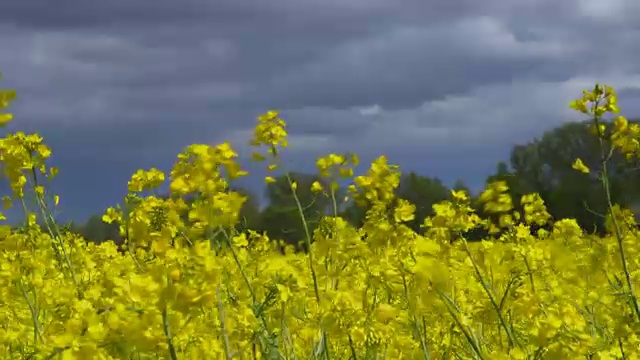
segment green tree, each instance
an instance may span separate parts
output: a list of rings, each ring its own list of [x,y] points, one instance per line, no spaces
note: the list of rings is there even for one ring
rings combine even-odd
[[[540,194],[554,218],[575,218],[586,231],[601,231],[603,223],[601,215],[607,212],[606,203],[596,171],[587,176],[572,169],[572,164],[578,157],[589,167],[594,170],[599,170],[601,154],[598,138],[592,134],[588,122],[575,122],[566,124],[547,132],[540,138],[526,144],[515,146],[512,151],[510,161],[511,169],[501,168],[502,173],[496,174],[494,178],[502,177],[507,180],[516,204],[522,194],[536,192]],[[614,154],[609,171],[613,201],[626,207],[637,200],[639,193],[638,180],[640,180],[639,172],[624,170],[637,167],[634,163],[630,164],[620,155]]]
[[[264,231],[273,239],[282,240],[287,244],[298,246],[303,250],[301,243],[306,237],[303,223],[289,183],[285,176],[278,176],[274,182],[267,185],[265,192],[269,202],[268,206],[262,211],[260,218],[260,230]],[[316,175],[301,173],[291,173],[290,178],[297,184],[296,193],[302,209],[306,223],[312,236],[321,218],[329,213],[331,203],[329,198],[323,194],[314,193],[310,188],[314,181],[324,182]]]
[[[119,245],[123,241],[119,233],[119,224],[116,222],[109,224],[102,221],[102,215],[93,215],[78,229],[80,234],[87,240],[98,244],[110,240],[112,240]]]
[[[452,185],[452,190],[459,191],[463,190],[464,191],[471,196],[473,195],[471,190],[466,184],[463,179],[457,179],[453,186]]]
[[[260,227],[261,217],[260,205],[258,196],[252,192],[246,189],[242,188],[234,188],[234,190],[246,197],[246,199],[240,211],[239,216],[239,225],[235,228],[239,231],[250,230],[255,230]]]
[[[355,201],[351,200],[345,205],[343,210],[340,212],[339,216],[346,220],[355,227],[360,228],[364,223],[366,217],[366,213],[368,209],[368,206],[362,206],[355,203]]]
[[[419,175],[414,172],[401,175],[400,184],[396,191],[397,198],[407,200],[416,206],[415,217],[413,221],[406,224],[416,232],[421,232],[421,227],[426,217],[434,215],[433,208],[433,204],[450,199],[450,189],[439,179]]]

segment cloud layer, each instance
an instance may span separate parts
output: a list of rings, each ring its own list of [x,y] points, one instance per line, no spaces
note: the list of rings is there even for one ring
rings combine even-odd
[[[452,181],[463,177],[474,187],[479,185],[498,160],[506,158],[511,147],[575,117],[567,108],[567,102],[598,81],[618,87],[624,112],[630,116],[640,115],[637,98],[640,93],[640,4],[636,0],[585,1],[514,0],[365,0],[274,0],[266,1],[198,0],[141,2],[82,0],[26,0],[0,2],[0,70],[5,74],[1,86],[17,88],[19,100],[13,109],[17,119],[11,130],[41,131],[52,145],[63,172],[60,188],[70,217],[85,216],[110,204],[123,193],[127,177],[138,167],[153,166],[168,169],[178,150],[193,142],[214,143],[229,139],[244,152],[256,116],[267,109],[280,108],[291,129],[291,162],[301,166],[318,154],[349,149],[369,160],[383,152],[404,168]]]

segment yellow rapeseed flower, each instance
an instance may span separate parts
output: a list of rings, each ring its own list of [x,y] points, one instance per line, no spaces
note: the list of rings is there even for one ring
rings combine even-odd
[[[583,173],[588,174],[589,174],[590,170],[582,161],[579,157],[578,159],[574,160],[576,161],[572,164],[572,168]]]

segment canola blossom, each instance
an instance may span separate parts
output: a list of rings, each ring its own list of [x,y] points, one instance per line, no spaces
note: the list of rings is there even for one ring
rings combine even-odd
[[[491,183],[479,197],[491,219],[482,218],[473,210],[468,193],[453,190],[450,200],[434,205],[435,215],[426,219],[419,234],[404,224],[415,219],[415,205],[393,196],[400,181],[400,169],[383,156],[375,160],[364,175],[353,177],[359,159],[353,154],[329,154],[315,163],[324,182],[312,183],[312,190],[335,201],[341,182],[350,179],[349,196],[368,207],[365,223],[357,229],[335,214],[326,215],[313,233],[305,226],[307,252],[281,251],[281,243],[255,231],[235,229],[245,197],[229,188],[232,181],[247,174],[237,161],[238,155],[227,142],[216,146],[197,144],[184,149],[168,175],[156,169],[138,170],[128,183],[128,195],[121,206],[107,209],[102,220],[118,223],[125,242],[121,248],[111,241],[97,245],[58,227],[51,214],[61,198],[46,190],[46,182],[59,172],[46,164],[52,153],[38,134],[14,133],[0,139],[0,165],[12,191],[3,198],[4,207],[23,205],[27,222],[20,229],[0,225],[0,357],[7,359],[505,359],[640,359],[640,316],[636,290],[640,283],[640,236],[630,212],[611,203],[607,221],[608,235],[601,237],[584,233],[573,219],[551,219],[539,194],[524,195],[516,209],[505,182]],[[610,124],[601,119],[605,114],[618,112],[614,90],[609,87],[597,86],[571,105],[574,109],[593,117],[593,132],[611,152],[618,151],[630,158],[638,156],[640,128],[619,116]],[[251,143],[255,147],[254,160],[265,162],[269,171],[286,175],[303,221],[305,217],[296,194],[297,186],[284,170],[279,156],[287,147],[286,124],[275,110],[260,116]],[[606,156],[599,168],[576,159],[574,169],[589,177],[598,172],[607,190]],[[500,236],[468,244],[463,233],[482,226]],[[0,92],[0,110],[8,107],[16,94],[8,90]],[[152,194],[167,182],[172,195],[166,199]],[[28,193],[36,197],[38,206],[30,210],[24,201]],[[0,113],[2,125],[13,118],[10,114]],[[190,204],[184,200],[189,195],[198,195]]]

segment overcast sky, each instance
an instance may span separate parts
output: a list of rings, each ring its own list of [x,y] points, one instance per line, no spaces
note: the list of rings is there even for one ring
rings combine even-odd
[[[188,144],[230,141],[245,155],[249,154],[247,143],[257,115],[271,108],[280,109],[290,126],[292,148],[287,152],[293,168],[311,170],[303,165],[322,153],[353,150],[367,161],[383,153],[403,169],[441,178],[449,184],[459,178],[477,188],[500,160],[508,158],[510,148],[576,117],[566,104],[596,82],[608,83],[619,90],[623,112],[630,117],[640,113],[640,0],[291,0],[24,0],[0,2],[0,86],[16,88],[19,99],[12,108],[16,118],[8,130],[40,131],[54,150],[54,164],[62,168],[57,187],[62,198],[62,217],[83,219],[116,202],[125,192],[127,179],[136,168],[154,166],[168,171],[178,152]],[[260,178],[246,184],[258,189]]]

